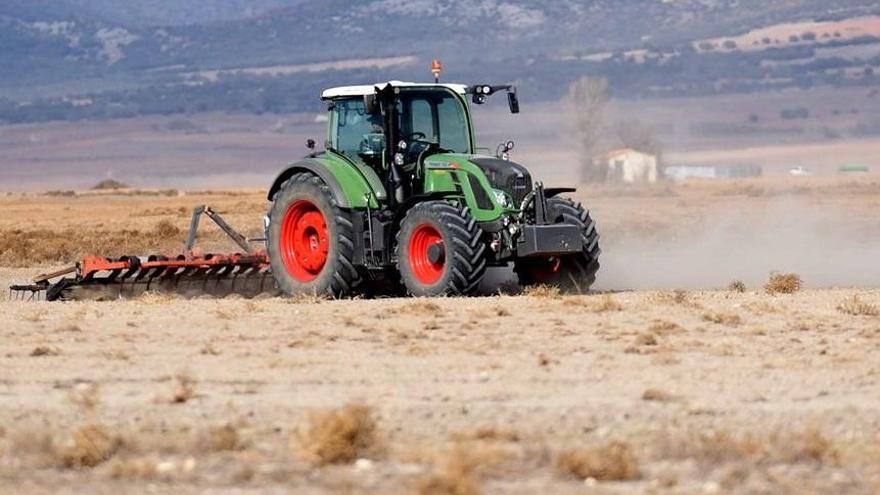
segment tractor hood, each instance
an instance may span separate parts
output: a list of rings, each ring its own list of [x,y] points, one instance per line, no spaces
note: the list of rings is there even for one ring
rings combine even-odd
[[[528,171],[525,167],[514,162],[484,155],[474,155],[467,160],[478,167],[485,175],[490,184],[495,188],[503,191],[510,195],[515,205],[519,206],[532,189],[532,180]]]

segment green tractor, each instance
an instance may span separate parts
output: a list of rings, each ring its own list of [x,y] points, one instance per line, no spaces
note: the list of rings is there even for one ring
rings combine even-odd
[[[511,113],[520,112],[516,89],[512,86],[405,83],[394,81],[382,84],[328,89],[322,95],[329,112],[325,151],[316,151],[314,140],[309,140],[310,155],[288,166],[273,183],[267,197],[273,204],[266,220],[267,249],[277,287],[285,294],[325,294],[337,297],[399,291],[415,296],[467,295],[475,292],[489,267],[512,266],[522,285],[546,284],[585,293],[595,281],[600,251],[595,223],[582,205],[558,195],[576,191],[572,188],[546,188],[534,182],[526,168],[509,160],[513,141],[500,145],[495,156],[477,153],[470,103],[481,104],[495,93],[506,92]]]

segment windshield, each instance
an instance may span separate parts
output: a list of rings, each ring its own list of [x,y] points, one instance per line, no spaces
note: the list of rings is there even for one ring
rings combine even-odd
[[[398,112],[400,117],[399,125],[401,138],[408,141],[424,141],[437,143],[441,149],[451,152],[462,153],[471,153],[471,148],[469,126],[465,110],[460,100],[450,92],[445,90],[429,89],[431,90],[405,90],[400,93]]]
[[[402,90],[397,103],[399,138],[415,145],[407,151],[417,152],[429,143],[436,143],[442,150],[458,153],[471,153],[470,130],[466,110],[460,99],[447,90],[429,89]],[[374,166],[382,163],[386,144],[384,124],[384,116],[380,114],[369,115],[362,97],[334,100],[331,112],[329,143],[334,150],[354,161]],[[414,157],[407,156],[409,162]]]
[[[335,101],[332,109],[329,141],[333,149],[353,160],[363,163],[371,158],[381,160],[381,155],[384,149],[384,132],[382,122],[382,115],[368,115],[362,98],[344,99]]]

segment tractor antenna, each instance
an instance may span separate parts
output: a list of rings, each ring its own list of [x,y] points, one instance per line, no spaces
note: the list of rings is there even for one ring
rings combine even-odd
[[[438,59],[433,59],[431,67],[431,71],[434,75],[435,83],[439,83],[440,75],[442,71],[443,67],[442,61]]]

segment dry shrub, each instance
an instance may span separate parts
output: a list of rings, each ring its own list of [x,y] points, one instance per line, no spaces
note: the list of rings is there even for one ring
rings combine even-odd
[[[476,478],[468,471],[459,466],[455,468],[449,468],[435,471],[419,480],[416,491],[417,495],[479,495],[483,493],[480,488],[480,484]]]
[[[408,301],[395,308],[392,308],[390,312],[393,314],[431,316],[438,317],[444,315],[445,311],[438,303],[425,298],[421,298],[409,301]]]
[[[223,426],[211,428],[202,434],[199,443],[201,448],[200,450],[212,452],[227,451],[232,451],[241,448],[241,441],[240,436],[236,427],[230,424],[223,425]]]
[[[746,292],[747,288],[744,282],[740,280],[734,280],[728,285],[728,289],[730,292],[741,293]]]
[[[195,385],[197,384],[197,380],[188,373],[182,372],[175,375],[175,388],[170,398],[170,402],[179,404],[184,403],[191,399],[195,393]]]
[[[507,316],[511,316],[511,315],[510,311],[505,308],[501,306],[496,306],[494,309],[496,316],[502,317]]]
[[[56,446],[55,455],[58,464],[64,467],[78,469],[86,467],[93,467],[107,460],[117,451],[121,444],[121,439],[98,424],[88,424],[77,428],[73,431],[69,438],[65,439],[61,444]]]
[[[60,355],[61,353],[60,349],[54,347],[46,346],[38,346],[32,350],[30,354],[31,357],[56,356]]]
[[[510,442],[518,442],[522,439],[520,435],[517,431],[510,429],[498,428],[490,426],[484,426],[482,427],[454,432],[451,436],[453,440],[462,442],[467,441]]]
[[[168,220],[162,220],[155,225],[152,234],[161,241],[181,240],[183,231]]]
[[[523,291],[523,295],[530,297],[542,298],[559,299],[562,294],[560,288],[549,285],[535,285],[526,287]]]
[[[603,445],[599,445],[584,449],[563,451],[557,455],[554,464],[557,470],[565,474],[572,475],[582,479],[591,478],[600,481],[626,481],[639,479],[641,475],[638,462],[631,448],[627,443],[620,441],[613,441]]]
[[[98,406],[101,402],[100,389],[96,384],[90,383],[79,383],[71,390],[68,397],[71,403],[79,409],[88,420],[93,420]]]
[[[108,466],[109,475],[114,479],[131,480],[149,480],[154,479],[159,475],[158,464],[153,458],[139,457],[135,458],[120,459],[118,458],[112,460]]]
[[[658,389],[646,389],[643,393],[641,397],[643,401],[666,402],[672,402],[678,399],[678,397],[672,394],[662,390]]]
[[[658,345],[658,341],[657,336],[652,333],[639,333],[634,340],[634,345],[639,346],[654,346]]]
[[[772,273],[764,287],[767,292],[773,294],[792,294],[798,292],[802,287],[802,279],[798,274],[792,273]]]
[[[291,449],[300,452],[307,461],[316,466],[338,463],[346,463],[373,452],[378,448],[378,429],[371,408],[362,404],[349,404],[340,409],[311,412],[291,437]]]
[[[78,325],[72,324],[67,324],[59,327],[55,329],[55,333],[81,333],[82,329]]]
[[[871,316],[873,317],[880,316],[880,310],[876,305],[865,302],[857,295],[853,295],[853,296],[842,301],[837,307],[838,311],[848,315],[857,316]]]
[[[215,348],[213,344],[209,342],[204,345],[200,350],[199,353],[203,355],[217,356],[221,354],[219,350]]]
[[[433,471],[419,479],[416,488],[416,493],[420,495],[478,495],[482,493],[481,485],[482,471],[503,461],[509,456],[500,449],[472,443],[466,443],[458,442],[447,452],[435,459]]]
[[[706,312],[702,317],[704,321],[711,322],[717,324],[734,327],[739,325],[742,323],[742,319],[739,315],[727,313]]]
[[[90,189],[97,191],[104,190],[110,190],[127,189],[130,187],[128,185],[112,179],[106,179],[99,182],[94,186]]]
[[[701,309],[702,306],[699,302],[693,301],[688,292],[683,290],[678,289],[671,292],[660,292],[653,295],[649,298],[653,301],[660,304],[675,305],[683,306],[697,309]]]
[[[649,332],[658,335],[662,335],[682,333],[686,330],[678,324],[674,322],[662,320],[655,320],[648,328]]]
[[[612,296],[606,294],[601,297],[597,304],[592,307],[593,311],[598,313],[605,312],[611,312],[622,311],[623,308],[621,304],[616,301]]]

